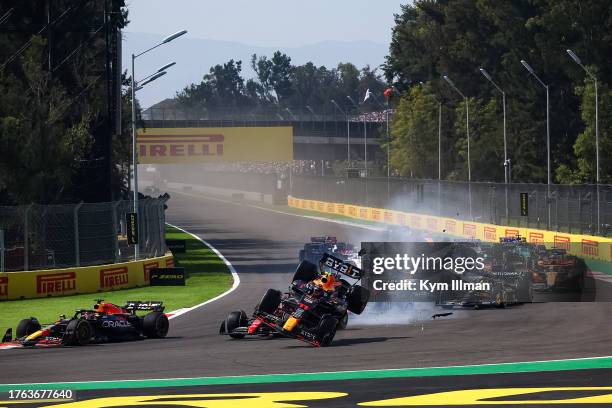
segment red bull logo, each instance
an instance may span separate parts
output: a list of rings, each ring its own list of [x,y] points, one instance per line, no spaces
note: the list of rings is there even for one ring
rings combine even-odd
[[[497,240],[496,233],[496,228],[492,227],[484,227],[484,236],[485,240],[490,241],[495,241]]]
[[[138,135],[139,153],[140,157],[182,157],[187,156],[191,157],[204,156],[223,156],[224,150],[224,143],[225,137],[221,134],[185,135],[145,135]]]
[[[120,286],[128,284],[129,280],[128,267],[120,267],[118,268],[104,269],[100,270],[100,288],[111,288]]]
[[[4,277],[0,277],[0,297],[8,297],[8,279],[10,279],[6,276]]]
[[[76,272],[60,272],[62,273],[43,274],[36,276],[36,288],[37,294],[58,294],[76,290]]]

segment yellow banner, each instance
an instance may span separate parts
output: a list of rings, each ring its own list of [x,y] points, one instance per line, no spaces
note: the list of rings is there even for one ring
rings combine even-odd
[[[131,262],[87,267],[46,270],[19,272],[10,272],[0,273],[0,300],[8,300],[70,295],[75,294],[93,293],[149,285],[150,270],[154,268],[174,267],[173,255],[166,256]]]
[[[348,204],[327,202],[289,197],[288,202],[289,206],[325,213],[333,213],[360,220],[372,221],[386,224],[407,226],[416,229],[491,242],[499,242],[500,237],[509,237],[518,236],[525,237],[530,243],[552,244],[556,247],[565,249],[569,252],[588,258],[608,261],[612,261],[612,239],[608,238],[535,229],[531,228],[502,226],[490,224],[458,220],[449,218],[360,206]]]
[[[222,127],[220,128],[158,128],[138,129],[137,134],[137,141],[139,156],[139,163],[145,164],[191,163],[189,164],[219,162],[262,162],[289,161],[293,160],[293,127]]]

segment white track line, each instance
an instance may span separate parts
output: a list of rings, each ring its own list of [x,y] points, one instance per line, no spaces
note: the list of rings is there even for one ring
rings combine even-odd
[[[225,292],[213,298],[189,308],[184,308],[180,309],[169,317],[169,319],[173,319],[191,311],[206,305],[222,298],[234,291],[240,285],[240,279],[238,274],[233,265],[215,248],[209,243],[196,235],[170,223],[166,223],[166,224],[183,232],[191,236],[204,244],[211,250],[221,259],[231,272],[233,280],[233,284],[231,288]]]

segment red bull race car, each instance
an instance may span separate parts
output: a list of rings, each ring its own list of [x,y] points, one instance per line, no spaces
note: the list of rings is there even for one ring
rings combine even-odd
[[[277,290],[269,289],[256,308],[253,318],[249,320],[243,311],[232,312],[221,325],[220,332],[234,338],[242,338],[247,335],[260,335],[275,334],[298,339],[317,347],[330,345],[338,329],[345,326],[349,311],[360,315],[366,307],[369,297],[369,290],[357,284],[361,278],[363,272],[353,265],[329,254],[324,254],[318,266],[304,260],[296,270],[290,292],[285,294]]]
[[[98,343],[141,339],[146,338],[164,338],[167,334],[169,327],[168,317],[163,313],[164,309],[163,303],[158,301],[128,301],[124,307],[98,300],[92,309],[78,309],[70,319],[63,315],[56,321],[50,324],[42,324],[34,317],[21,320],[16,329],[16,336],[12,340],[12,329],[8,329],[3,338],[0,348],[46,347],[63,346],[82,346],[91,343]],[[145,316],[139,316],[136,311],[150,311]]]

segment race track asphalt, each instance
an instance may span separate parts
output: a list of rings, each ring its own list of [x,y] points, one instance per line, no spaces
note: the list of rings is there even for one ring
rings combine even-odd
[[[427,367],[561,359],[612,355],[612,303],[537,303],[503,309],[461,311],[455,318],[431,320],[410,324],[379,324],[387,319],[383,313],[369,325],[351,323],[347,330],[338,333],[333,347],[317,349],[292,339],[247,339],[237,341],[218,335],[219,324],[231,310],[244,309],[249,313],[268,287],[285,289],[297,262],[298,251],[311,236],[330,235],[352,242],[382,239],[382,233],[358,227],[295,216],[209,198],[173,194],[167,213],[168,221],[205,239],[227,257],[240,275],[241,285],[226,297],[174,319],[167,339],[97,345],[74,349],[8,350],[0,353],[0,383],[21,383],[216,376],[252,374],[314,372],[411,367]]]

